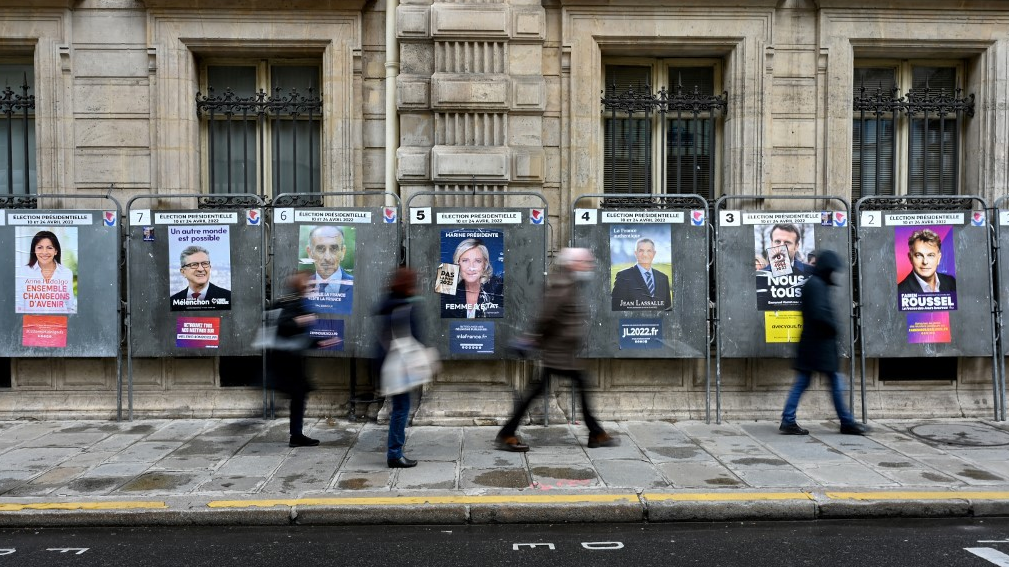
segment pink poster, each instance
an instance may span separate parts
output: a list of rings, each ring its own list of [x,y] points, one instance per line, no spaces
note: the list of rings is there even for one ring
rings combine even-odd
[[[219,348],[220,317],[178,317],[177,322],[176,346],[182,348]]]
[[[949,312],[915,312],[907,314],[907,335],[908,343],[912,344],[923,343],[927,344],[934,343],[951,343],[951,336],[949,316]]]
[[[22,345],[28,347],[46,347],[65,348],[67,337],[67,316],[41,315],[24,315],[22,323]]]

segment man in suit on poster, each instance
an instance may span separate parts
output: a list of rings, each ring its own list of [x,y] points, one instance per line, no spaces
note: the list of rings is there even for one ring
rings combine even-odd
[[[201,246],[192,245],[185,248],[180,255],[180,272],[188,283],[187,287],[171,296],[171,310],[215,310],[230,309],[231,295],[230,290],[218,286],[210,282],[211,274],[211,265],[209,252]]]
[[[636,264],[617,273],[612,292],[612,310],[618,311],[633,310],[662,310],[671,307],[671,296],[668,276],[651,267],[656,253],[654,241],[648,238],[639,238],[635,244],[635,252]]]
[[[912,266],[912,270],[898,285],[898,294],[941,293],[951,293],[956,291],[956,279],[952,276],[938,272],[937,268],[942,257],[941,246],[941,238],[933,231],[928,229],[916,230],[908,239],[908,257]]]

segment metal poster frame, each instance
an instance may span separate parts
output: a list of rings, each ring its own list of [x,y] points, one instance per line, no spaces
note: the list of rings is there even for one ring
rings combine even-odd
[[[476,197],[499,198],[503,200],[514,198],[534,198],[539,200],[545,216],[541,273],[544,281],[548,275],[547,259],[550,242],[549,205],[547,200],[542,193],[533,191],[513,191],[503,192],[473,190],[464,192],[448,191],[422,191],[411,194],[402,210],[406,213],[402,218],[402,222],[406,224],[404,253],[407,264],[409,266],[411,240],[409,228],[411,221],[409,216],[413,206],[414,199],[421,197],[430,199],[432,205],[440,199],[456,199],[466,197]],[[549,425],[549,401],[550,387],[548,381],[547,389],[544,393],[544,425]],[[531,361],[526,360],[522,363],[528,372]],[[476,209],[492,209],[498,207],[472,207]],[[490,360],[503,360],[502,356]],[[452,207],[437,207],[441,208],[454,208]],[[548,379],[544,375],[542,379]]]
[[[971,195],[941,197],[933,196],[904,195],[887,197],[881,196],[871,196],[863,197],[856,202],[854,212],[856,227],[854,231],[856,256],[861,257],[861,214],[862,210],[881,211],[922,211],[935,210],[935,212],[954,211],[973,211],[972,202],[977,202],[991,221],[991,211],[983,197]],[[1004,397],[1004,384],[1000,384],[999,359],[1005,360],[999,353],[997,319],[998,301],[994,294],[993,269],[997,269],[998,255],[992,252],[997,249],[997,228],[998,220],[996,214],[993,222],[988,222],[988,246],[986,250],[989,267],[987,271],[991,332],[994,420],[1005,420]],[[865,392],[866,358],[864,350],[860,348],[860,372],[863,385],[863,414],[865,410]],[[861,303],[856,308],[856,316],[861,333]],[[862,270],[859,269],[859,288],[861,290]]]
[[[998,420],[1007,421],[1006,398],[1006,376],[1005,353],[1009,346],[1005,333],[1004,307],[1000,294],[992,294],[995,308],[996,355],[999,359],[998,394],[998,403],[999,409]],[[989,224],[994,232],[992,236],[992,248],[995,258],[996,282],[998,282],[998,290],[1006,290],[1009,285],[1009,281],[1001,281],[1003,268],[1009,269],[1009,259],[1003,259],[1003,254],[1009,251],[1003,251],[1001,245],[1002,228],[1001,223],[1001,211],[1009,208],[1009,196],[1004,196],[996,199],[993,209],[989,210],[991,220]],[[1009,235],[1009,228],[1005,229]]]
[[[714,228],[713,246],[716,252],[714,260],[716,291],[713,320],[715,326],[716,358],[715,383],[716,397],[716,423],[721,423],[721,372],[722,344],[721,305],[720,298],[721,286],[717,285],[719,226],[720,213],[730,201],[750,201],[756,204],[767,202],[792,201],[800,201],[822,203],[826,206],[820,209],[810,208],[810,210],[832,210],[829,205],[832,200],[843,205],[843,209],[848,215],[848,221],[844,230],[847,242],[847,255],[849,259],[854,260],[851,256],[852,233],[851,222],[851,208],[849,202],[842,197],[831,195],[782,195],[778,196],[762,195],[726,195],[716,201],[713,208],[711,222]],[[848,376],[849,407],[854,407],[854,381],[853,377],[854,359],[855,328],[854,321],[855,317],[853,306],[847,315],[849,330],[848,348],[850,369]],[[848,305],[852,306],[852,299],[854,290],[852,270],[848,271]],[[864,376],[861,384],[862,406],[862,422],[866,422],[865,393]],[[739,209],[743,212],[777,212],[773,210],[750,209]]]
[[[643,209],[662,210],[692,210],[703,209],[705,213],[704,225],[706,242],[705,253],[704,295],[709,306],[706,310],[704,329],[706,350],[703,357],[705,364],[705,421],[710,424],[711,388],[711,358],[710,353],[713,340],[711,329],[712,316],[710,292],[712,263],[711,248],[712,225],[708,201],[699,194],[643,194],[639,195],[603,193],[582,195],[575,199],[571,206],[572,217],[569,242],[574,247],[577,243],[575,237],[575,211],[579,209],[578,203],[584,199],[602,199],[597,210]],[[573,413],[576,396],[571,395]],[[695,360],[702,357],[683,357],[682,358]]]
[[[269,223],[267,225],[269,233],[268,240],[271,245],[267,249],[268,272],[274,297],[266,297],[267,304],[272,307],[277,287],[274,257],[274,230],[276,209],[285,208],[312,208],[339,209],[340,207],[326,206],[325,197],[347,197],[384,198],[383,203],[374,209],[395,208],[397,216],[395,224],[395,265],[399,266],[403,260],[402,252],[403,242],[402,213],[403,209],[400,197],[394,193],[371,191],[351,191],[345,192],[296,193],[282,193],[276,196],[267,207]],[[357,392],[357,356],[334,356],[330,353],[324,353],[324,357],[350,359],[349,394],[349,419],[356,422],[356,407],[358,403],[374,403],[378,401],[378,397],[362,399]],[[269,417],[273,418],[275,410],[275,396],[266,388],[265,349],[263,349],[264,370],[264,409],[268,406]],[[351,205],[345,208],[363,209],[372,207],[358,207]],[[265,324],[265,311],[263,323]]]
[[[115,281],[116,313],[116,361],[117,421],[122,421],[122,386],[123,382],[122,361],[122,345],[124,338],[122,331],[123,311],[125,304],[122,300],[122,291],[120,274],[125,262],[122,252],[124,245],[123,235],[122,208],[120,202],[109,194],[102,195],[92,194],[47,193],[18,196],[14,203],[21,202],[27,205],[34,204],[34,207],[12,207],[0,206],[6,210],[37,210],[37,202],[41,199],[94,199],[110,201],[114,204],[116,213],[117,233],[118,245],[116,249],[116,275]],[[7,205],[6,201],[2,201],[0,204]]]
[[[130,290],[132,279],[129,274],[130,246],[129,214],[133,209],[133,203],[140,200],[159,201],[191,198],[197,200],[197,206],[194,211],[203,209],[260,208],[266,211],[266,203],[261,196],[252,194],[228,194],[222,195],[203,193],[170,193],[168,194],[144,194],[135,196],[128,201],[126,209],[127,217],[122,230],[125,235],[123,242],[126,252],[126,312],[125,323],[127,330],[128,420],[133,421],[133,395],[132,338]],[[264,230],[260,231],[260,255],[264,267],[260,281],[260,296],[265,298],[266,282],[266,272],[265,268],[267,231],[265,221],[262,221]],[[266,391],[264,374],[264,415],[266,411]],[[261,307],[261,321],[266,313]],[[152,213],[158,210],[152,208]]]

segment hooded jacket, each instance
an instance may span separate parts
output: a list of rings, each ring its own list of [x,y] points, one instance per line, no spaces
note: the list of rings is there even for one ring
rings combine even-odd
[[[839,357],[837,347],[837,338],[839,334],[838,321],[830,299],[830,286],[836,285],[832,280],[832,275],[841,269],[841,260],[837,254],[828,250],[819,255],[812,274],[803,286],[801,310],[803,318],[803,329],[797,347],[797,354],[793,367],[798,370],[809,372],[836,372],[839,368]]]

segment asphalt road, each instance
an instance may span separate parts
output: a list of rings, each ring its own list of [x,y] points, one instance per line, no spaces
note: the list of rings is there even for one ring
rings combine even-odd
[[[242,566],[246,567],[330,565],[390,567],[403,565],[460,566],[504,565],[566,567],[593,565],[681,565],[772,567],[790,566],[987,567],[994,565],[1009,567],[1009,518],[978,520],[920,520],[756,522],[697,524],[540,525],[309,527],[267,527],[109,528],[0,530],[0,566],[37,567],[162,567]]]

